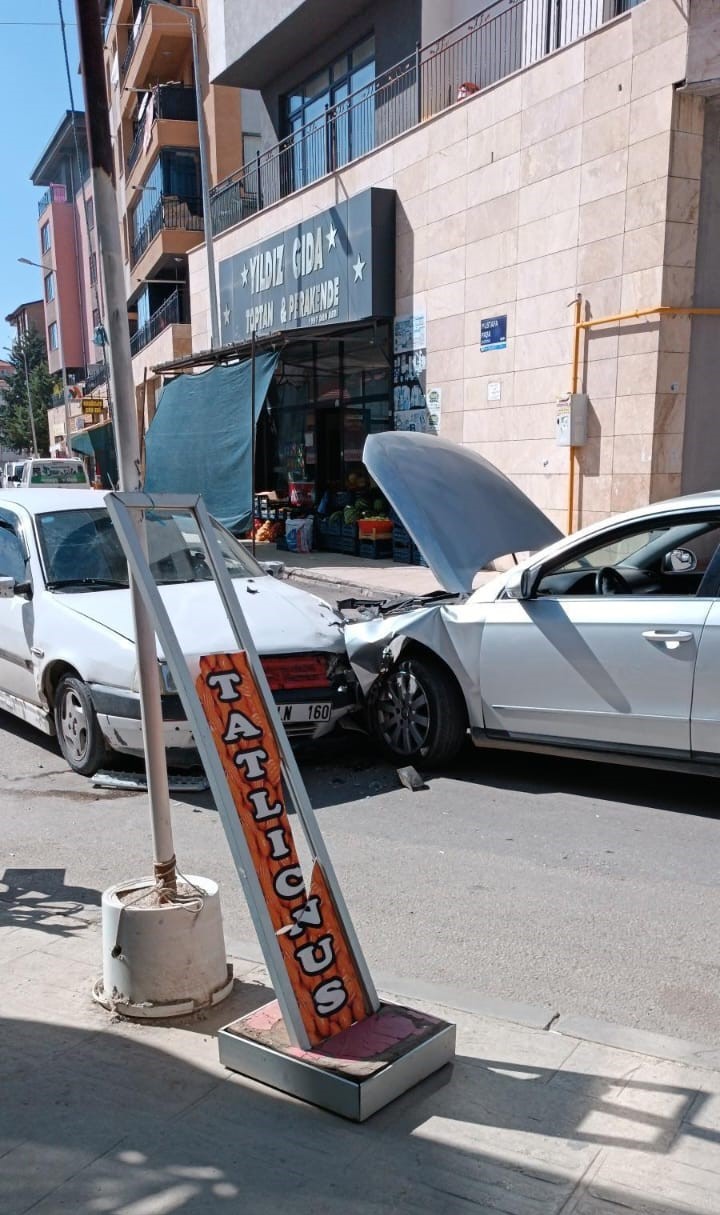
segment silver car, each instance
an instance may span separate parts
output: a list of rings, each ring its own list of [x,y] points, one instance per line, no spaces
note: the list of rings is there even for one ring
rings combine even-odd
[[[389,499],[446,592],[432,598],[383,606],[375,618],[346,626],[348,654],[364,689],[371,731],[394,760],[446,763],[459,751],[468,730],[475,745],[568,753],[598,759],[692,769],[720,764],[720,492],[713,491],[655,504],[611,518],[566,537],[506,478],[477,454],[432,436],[400,432],[369,437],[364,456],[368,470]],[[524,554],[516,565],[473,591],[473,577],[493,560],[509,554]]]

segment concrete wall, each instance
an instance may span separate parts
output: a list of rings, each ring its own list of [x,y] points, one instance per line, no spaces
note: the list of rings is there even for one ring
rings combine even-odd
[[[397,190],[397,314],[425,310],[428,320],[428,388],[442,388],[442,434],[482,452],[520,485],[563,526],[567,523],[568,451],[554,445],[555,401],[570,388],[573,299],[581,292],[587,315],[597,318],[626,310],[692,303],[704,102],[675,93],[686,72],[687,19],[682,0],[648,0],[615,22],[458,105],[343,170],[272,207],[217,238],[214,247],[217,262],[373,184]],[[579,520],[584,523],[677,491],[680,481],[690,330],[688,319],[650,319],[596,329],[583,346],[582,385],[591,399],[589,441],[580,453]],[[207,281],[202,248],[190,256],[194,350],[208,349]],[[507,314],[508,349],[484,354],[478,345],[481,318]],[[500,401],[488,400],[490,384],[500,384]]]

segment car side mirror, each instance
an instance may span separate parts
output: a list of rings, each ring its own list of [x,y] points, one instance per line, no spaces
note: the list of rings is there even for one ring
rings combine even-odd
[[[513,569],[508,577],[505,586],[506,593],[511,598],[519,600],[527,600],[531,598],[533,593],[536,582],[536,571],[525,568],[523,569]]]
[[[670,573],[689,573],[694,571],[697,566],[697,557],[691,550],[679,548],[672,550],[666,554],[663,560],[663,572]]]

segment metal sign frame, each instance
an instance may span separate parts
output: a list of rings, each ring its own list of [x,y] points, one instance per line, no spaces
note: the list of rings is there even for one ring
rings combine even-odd
[[[245,652],[259,692],[265,704],[280,752],[283,780],[313,857],[323,872],[371,1010],[376,1012],[380,1003],[349,914],[316,817],[285,730],[277,712],[275,702],[232,581],[226,567],[212,521],[200,495],[118,493],[107,494],[105,502],[133,576],[151,619],[176,683],[221,819],[289,1036],[293,1045],[308,1050],[310,1044],[237,811],[212,735],[183,652],[149,566],[133,517],[138,511],[186,512],[194,519],[237,646]]]

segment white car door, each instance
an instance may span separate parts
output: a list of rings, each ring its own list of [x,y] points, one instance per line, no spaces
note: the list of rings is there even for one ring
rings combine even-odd
[[[0,598],[0,703],[2,693],[38,704],[39,698],[35,683],[31,650],[34,625],[33,600],[27,595],[16,594],[8,598]],[[6,508],[0,508],[0,577],[11,577],[19,584],[29,579],[29,563],[17,516]]]
[[[639,748],[657,753],[690,754],[690,721],[696,665],[702,633],[714,599],[696,594],[703,575],[700,567],[693,580],[683,573],[677,579],[642,567],[644,549],[657,555],[663,544],[663,527],[669,548],[675,549],[681,528],[658,521],[650,531],[617,534],[606,532],[601,546],[589,552],[586,539],[578,554],[571,550],[537,583],[538,596],[526,600],[500,599],[490,607],[481,642],[481,686],[485,728],[512,738],[542,740],[618,750]],[[598,594],[594,587],[599,571],[617,564],[630,580],[623,593]],[[710,551],[717,541],[717,524],[709,523],[700,547]]]

